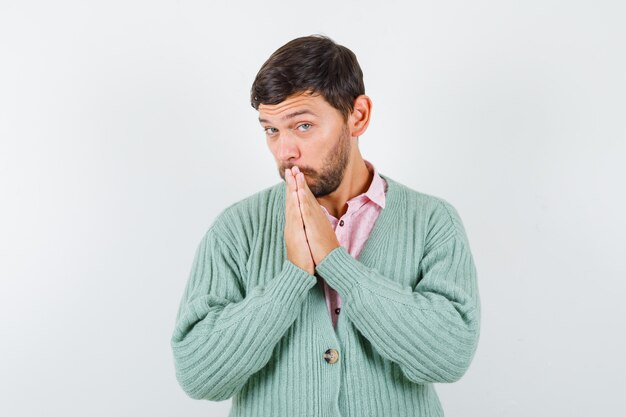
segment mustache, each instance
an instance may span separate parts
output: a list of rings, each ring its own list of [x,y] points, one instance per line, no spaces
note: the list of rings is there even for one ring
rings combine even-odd
[[[298,166],[299,169],[303,174],[311,176],[315,175],[318,173],[316,171],[310,168],[306,167]],[[289,165],[281,165],[281,173],[284,175],[285,168],[291,170],[297,164],[291,164]]]

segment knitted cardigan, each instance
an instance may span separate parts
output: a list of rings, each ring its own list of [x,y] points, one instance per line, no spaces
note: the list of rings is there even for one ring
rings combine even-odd
[[[455,208],[441,198],[415,191],[380,173],[388,184],[386,203],[359,257],[354,260],[343,247],[334,248],[316,267],[316,273],[340,294],[344,304],[335,330],[332,325],[322,287],[316,278],[287,260],[284,238],[285,184],[281,182],[229,206],[215,219],[199,243],[180,305],[171,341],[178,383],[191,398],[218,401],[233,398],[229,417],[336,417],[443,416],[443,410],[432,383],[457,381],[467,371],[479,340],[480,306],[475,266],[462,222]],[[325,360],[327,349],[335,349],[340,356],[336,362]]]

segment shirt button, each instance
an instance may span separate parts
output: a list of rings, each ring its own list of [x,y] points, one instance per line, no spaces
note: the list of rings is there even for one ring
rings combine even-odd
[[[332,364],[336,363],[339,358],[339,354],[337,350],[333,349],[329,349],[324,353],[324,358],[328,363]]]
[[[344,220],[342,220],[339,222],[339,226],[344,226]]]
[[[336,308],[335,310],[335,314],[339,314],[340,312],[340,308]]]

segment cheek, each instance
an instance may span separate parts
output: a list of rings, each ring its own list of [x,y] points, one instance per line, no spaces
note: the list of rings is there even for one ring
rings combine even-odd
[[[324,133],[324,134],[321,133],[307,143],[306,152],[310,157],[314,159],[318,159],[330,152],[334,146],[336,141],[331,134]]]

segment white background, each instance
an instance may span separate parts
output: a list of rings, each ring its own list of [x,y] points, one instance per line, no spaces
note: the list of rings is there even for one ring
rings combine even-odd
[[[623,407],[626,252],[626,124],[626,7],[622,1],[524,1],[341,2],[127,1],[1,1],[0,10],[0,416],[226,416],[231,403],[189,400],[176,382],[169,342],[176,311],[198,242],[216,215],[226,206],[280,180],[249,99],[249,88],[260,66],[276,48],[296,37],[320,32],[355,51],[365,74],[366,91],[374,103],[370,128],[360,140],[362,154],[384,173],[416,190],[440,196],[455,206],[463,219],[479,274],[483,317],[480,347],[466,376],[454,385],[436,385],[447,416],[616,416]]]

